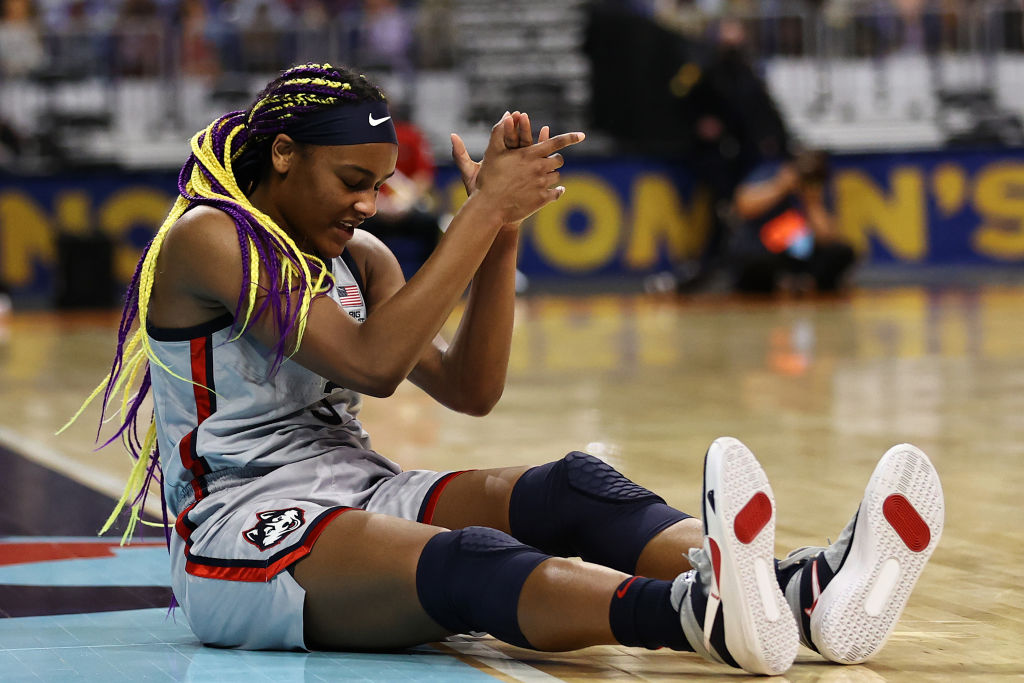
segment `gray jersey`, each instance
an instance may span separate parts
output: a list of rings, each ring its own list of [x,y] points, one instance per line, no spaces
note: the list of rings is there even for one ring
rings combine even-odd
[[[368,436],[357,418],[361,400],[356,392],[337,386],[293,361],[285,360],[274,377],[268,377],[272,351],[246,334],[231,341],[232,316],[227,314],[205,324],[185,329],[146,328],[156,355],[174,373],[195,383],[184,382],[151,361],[152,390],[165,496],[170,511],[177,517],[183,501],[200,500],[221,483],[250,478],[280,466],[348,448],[356,459],[364,459],[370,447]],[[335,285],[329,294],[348,314],[362,323],[367,313],[358,272],[347,253],[331,262]],[[398,465],[374,453],[386,470],[400,472]]]

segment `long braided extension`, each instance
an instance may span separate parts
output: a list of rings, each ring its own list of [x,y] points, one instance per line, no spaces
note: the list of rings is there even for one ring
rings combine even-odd
[[[288,355],[288,340],[294,333],[296,350],[303,338],[308,310],[314,296],[330,289],[330,271],[320,259],[301,250],[279,225],[252,205],[248,198],[269,167],[269,148],[275,137],[308,112],[355,102],[386,99],[379,89],[362,76],[327,64],[304,64],[285,71],[259,94],[249,110],[228,112],[191,138],[191,154],[179,173],[178,196],[168,216],[144,250],[128,287],[118,333],[116,350],[110,371],[60,432],[74,422],[97,396],[103,395],[97,442],[108,411],[118,403],[119,428],[99,449],[121,438],[134,463],[120,500],[99,533],[108,531],[127,505],[131,514],[121,544],[129,542],[140,519],[152,482],[163,485],[154,420],[151,414],[144,438],[139,437],[139,411],[151,387],[150,364],[154,363],[183,382],[193,382],[176,374],[155,355],[145,330],[158,253],[169,230],[185,212],[197,205],[212,206],[230,215],[235,224],[243,263],[242,283],[229,341],[239,338],[252,320],[270,314],[281,335],[272,350],[271,376]],[[171,537],[166,504],[161,494],[163,525],[168,544]],[[278,294],[264,297],[257,306],[259,291]]]

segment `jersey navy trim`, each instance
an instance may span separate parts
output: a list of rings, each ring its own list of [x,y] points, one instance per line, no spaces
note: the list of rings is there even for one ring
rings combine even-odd
[[[208,336],[230,326],[234,320],[233,314],[225,313],[209,321],[197,325],[181,328],[169,328],[153,326],[147,322],[146,327],[147,334],[152,338],[158,341],[188,341],[200,337]]]

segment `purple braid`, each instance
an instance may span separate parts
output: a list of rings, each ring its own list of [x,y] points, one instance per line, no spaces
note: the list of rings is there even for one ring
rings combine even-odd
[[[142,372],[139,360],[125,358],[126,350],[146,349],[144,373],[114,435],[102,443],[101,449],[120,437],[135,462],[148,456],[143,485],[128,496],[136,513],[144,507],[151,484],[164,482],[157,445],[139,438],[138,424],[140,409],[152,386],[151,369],[155,357],[144,330],[133,329],[145,324],[141,311],[148,306],[158,253],[167,232],[188,210],[200,205],[211,206],[229,215],[235,224],[242,261],[242,287],[235,307],[231,333],[232,337],[252,320],[268,314],[280,336],[270,351],[269,376],[274,375],[288,354],[288,341],[300,328],[302,303],[318,293],[313,288],[330,286],[329,273],[322,261],[299,251],[280,226],[262,223],[248,197],[270,171],[270,149],[274,139],[310,113],[326,108],[371,100],[386,100],[380,90],[361,75],[328,65],[306,64],[287,70],[266,86],[248,109],[229,112],[212,123],[194,139],[202,154],[191,153],[178,174],[178,199],[163,225],[145,248],[128,286],[117,334],[115,354],[103,392],[100,428],[114,399],[114,390],[130,391],[121,384],[125,372]],[[249,311],[249,295],[255,285],[263,295],[253,311]],[[166,539],[170,541],[166,501],[161,497]],[[252,249],[262,271],[251,272]]]

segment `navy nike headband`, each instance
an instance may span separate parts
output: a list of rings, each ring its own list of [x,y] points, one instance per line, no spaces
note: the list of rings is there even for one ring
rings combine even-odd
[[[351,145],[382,142],[397,144],[397,137],[392,119],[385,102],[372,100],[329,107],[296,118],[295,123],[284,131],[297,142],[328,146],[341,145]]]

